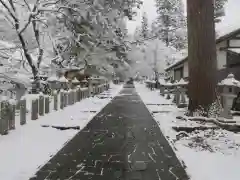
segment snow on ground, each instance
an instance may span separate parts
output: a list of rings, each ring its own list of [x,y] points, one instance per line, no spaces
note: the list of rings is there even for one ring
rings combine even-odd
[[[27,124],[23,126],[17,126],[16,130],[10,131],[9,135],[1,136],[0,139],[0,179],[7,180],[25,180],[34,175],[38,168],[43,165],[54,155],[69,141],[80,131],[78,130],[60,130],[50,127],[42,127],[42,125],[71,126],[79,126],[82,130],[91,119],[117,95],[122,88],[122,85],[117,85],[111,84],[110,89],[95,97],[85,99],[71,106],[69,106],[62,110],[56,111],[42,117],[35,121],[28,120]]]
[[[202,125],[196,122],[177,119],[175,118],[184,114],[184,109],[179,109],[173,105],[165,105],[168,104],[172,104],[172,100],[167,100],[163,97],[159,95],[159,91],[151,91],[146,88],[144,84],[135,83],[136,89],[138,93],[157,122],[161,130],[170,143],[179,159],[187,166],[186,170],[192,180],[240,180],[240,174],[239,170],[240,164],[240,134],[238,134],[223,130],[215,130],[195,131],[191,133],[184,133],[185,136],[180,137],[178,133],[172,129],[172,126],[198,126]]]

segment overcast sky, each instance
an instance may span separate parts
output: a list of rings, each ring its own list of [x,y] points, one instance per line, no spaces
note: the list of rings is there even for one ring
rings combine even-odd
[[[240,4],[240,0],[228,0],[228,2],[226,5],[225,11],[226,15],[223,19],[223,20],[219,25],[218,23],[218,28],[221,28],[219,29],[229,26],[233,26],[237,25],[239,29],[240,27],[240,8],[239,10]],[[138,12],[138,14],[136,18],[135,16],[135,21],[128,21],[127,25],[129,33],[133,34],[136,27],[137,26],[139,26],[141,22],[141,17],[143,12],[146,12],[148,16],[149,21],[152,22],[156,17],[156,15],[155,0],[144,0],[144,3],[142,7]],[[185,0],[183,0],[184,2],[185,4]]]

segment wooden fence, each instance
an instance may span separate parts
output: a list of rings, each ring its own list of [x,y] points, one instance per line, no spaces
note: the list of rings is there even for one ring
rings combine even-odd
[[[31,100],[31,111],[29,112],[31,115],[31,120],[37,120],[41,116],[47,115],[51,110],[58,111],[59,109],[63,109],[68,106],[75,104],[76,102],[80,102],[83,99],[91,96],[92,95],[96,95],[101,93],[104,91],[109,89],[110,85],[108,84],[103,84],[92,87],[92,92],[90,92],[89,88],[79,88],[71,89],[67,91],[65,90],[60,90],[58,94],[58,92],[54,92],[52,96],[48,96],[41,94],[35,98]],[[5,100],[0,103],[1,107],[0,112],[0,135],[7,135],[10,130],[14,130],[16,126],[15,117],[16,119],[16,114],[17,108],[19,112],[20,124],[21,125],[27,124],[27,102],[26,98],[22,98],[17,104],[12,100]],[[50,107],[50,103],[54,103],[52,109]]]

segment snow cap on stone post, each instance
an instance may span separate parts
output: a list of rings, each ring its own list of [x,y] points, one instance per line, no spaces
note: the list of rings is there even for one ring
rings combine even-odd
[[[59,78],[59,82],[66,83],[69,81],[64,77],[66,76],[63,76]]]
[[[54,75],[50,76],[47,80],[49,82],[56,82],[60,80]]]
[[[165,85],[166,86],[170,87],[174,85],[170,82],[166,82]]]
[[[189,83],[186,81],[185,81],[182,77],[179,82],[175,83],[179,86],[185,86]]]
[[[77,83],[75,84],[79,83],[79,81],[76,77],[72,80],[72,83]]]

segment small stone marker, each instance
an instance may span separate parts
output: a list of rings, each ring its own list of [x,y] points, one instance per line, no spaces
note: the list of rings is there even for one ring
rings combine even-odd
[[[31,116],[31,120],[37,120],[38,118],[38,113],[39,103],[38,105],[39,100],[37,99],[33,100],[32,101],[32,107]]]
[[[50,107],[50,101],[49,97],[46,97],[45,100],[45,107],[44,105],[45,109],[45,113],[48,114],[50,110],[49,105]]]
[[[22,125],[26,124],[26,99],[21,100],[19,101],[20,109],[20,125]]]
[[[77,101],[80,102],[81,98],[81,90],[79,88],[77,91]]]
[[[6,135],[8,134],[9,126],[9,103],[6,101],[2,101],[1,104],[1,113],[0,128],[0,134],[2,135]]]
[[[67,107],[69,103],[69,96],[68,92],[65,92],[64,95],[64,107]]]
[[[39,114],[40,116],[44,116],[44,97],[45,96],[41,95],[39,97]]]
[[[67,105],[71,105],[71,92],[67,92],[66,94],[67,98]]]
[[[65,101],[65,97],[64,92],[61,92],[60,95],[60,109],[63,109],[65,107],[65,103],[64,105]]]
[[[166,99],[169,99],[167,100],[171,99],[170,95],[171,94],[167,93]]]
[[[75,90],[74,90],[71,92],[72,96],[72,104],[71,102],[72,105],[75,104]]]
[[[10,107],[10,111],[9,126],[10,131],[11,130],[15,129],[15,113],[16,105],[15,104],[11,104]]]
[[[160,95],[164,96],[165,87],[162,85],[160,87]]]
[[[55,93],[53,97],[54,103],[54,110],[57,111],[58,109],[58,95],[56,94]]]
[[[178,106],[180,103],[180,94],[181,96],[179,89],[177,89],[176,92],[175,96],[176,94],[176,105]]]

